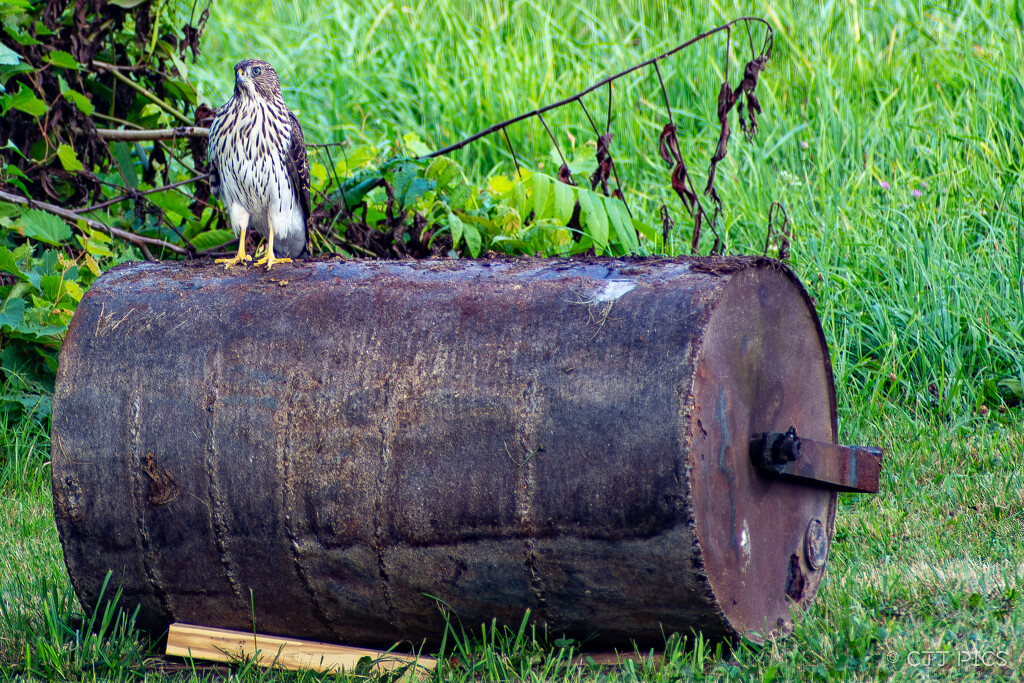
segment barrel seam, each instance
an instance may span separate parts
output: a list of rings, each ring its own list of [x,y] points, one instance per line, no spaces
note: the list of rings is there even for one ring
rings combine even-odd
[[[294,526],[290,503],[295,498],[293,482],[291,475],[294,470],[291,466],[290,454],[292,442],[290,428],[285,433],[284,442],[281,449],[281,474],[283,482],[282,493],[282,502],[284,509],[284,526],[291,555],[299,581],[314,612],[329,630],[333,631],[334,623],[324,609],[320,601],[316,599],[316,592],[310,579],[309,573],[301,558],[298,537]],[[293,417],[293,407],[289,401],[288,410],[288,422],[289,428],[296,423]]]
[[[523,454],[523,459],[518,468],[519,473],[516,489],[519,495],[517,510],[519,518],[519,528],[523,541],[523,566],[530,588],[535,609],[541,619],[548,625],[552,625],[552,616],[547,594],[547,583],[538,562],[537,544],[536,539],[537,530],[534,518],[533,501],[536,491],[536,457],[542,449],[540,445],[532,443],[531,437],[537,432],[536,390],[534,382],[530,380],[523,394],[523,428],[520,438],[520,444]]]
[[[144,484],[143,479],[141,424],[141,401],[138,378],[137,377],[130,405],[129,426],[131,442],[130,454],[132,479],[134,492],[133,499],[135,511],[135,520],[142,548],[142,563],[146,578],[154,596],[166,616],[170,619],[174,620],[174,610],[168,593],[161,580],[160,573],[156,566],[156,552],[146,524],[146,495],[143,489]]]
[[[400,631],[399,625],[391,591],[390,578],[385,558],[384,501],[387,484],[387,477],[391,467],[392,455],[390,444],[392,402],[390,393],[391,381],[385,381],[384,390],[384,417],[378,428],[381,438],[381,458],[373,516],[373,548],[375,552],[382,599],[386,610],[388,622],[395,631]]]
[[[218,558],[223,569],[225,578],[233,593],[238,604],[243,623],[251,618],[251,606],[244,596],[237,579],[227,540],[229,527],[224,518],[224,511],[227,506],[223,498],[218,481],[216,463],[220,460],[216,441],[214,419],[216,406],[219,396],[215,375],[211,382],[211,389],[208,395],[208,432],[209,438],[205,460],[209,486],[211,528],[218,553]]]

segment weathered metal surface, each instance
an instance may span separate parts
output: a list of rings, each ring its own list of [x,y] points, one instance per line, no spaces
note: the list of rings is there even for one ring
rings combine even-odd
[[[266,271],[185,264],[135,264],[112,269],[95,283],[77,309],[61,353],[52,426],[54,503],[69,574],[84,607],[91,610],[108,569],[130,603],[140,603],[140,624],[157,632],[173,621],[372,646],[441,636],[444,621],[432,595],[446,603],[468,627],[496,618],[516,625],[527,608],[554,632],[611,644],[662,642],[665,632],[698,630],[711,637],[788,632],[792,602],[806,608],[820,583],[835,512],[835,491],[766,477],[750,464],[750,437],[795,425],[806,438],[836,442],[836,409],[829,357],[812,304],[791,271],[768,259],[358,262],[297,262]],[[818,519],[825,537],[814,567],[805,555],[807,528]]]
[[[881,448],[858,446],[839,446],[832,443],[816,441],[798,436],[795,428],[791,428],[785,433],[765,432],[751,440],[751,458],[755,466],[769,475],[799,479],[831,487],[839,491],[877,493],[883,453]]]

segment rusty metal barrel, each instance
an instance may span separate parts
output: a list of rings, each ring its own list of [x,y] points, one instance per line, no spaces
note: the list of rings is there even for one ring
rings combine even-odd
[[[74,314],[60,357],[51,426],[55,515],[70,577],[85,610],[94,609],[109,571],[127,606],[140,605],[138,623],[156,634],[174,621],[371,646],[387,646],[402,640],[438,642],[448,613],[471,629],[484,622],[519,624],[526,610],[550,632],[606,644],[659,643],[672,631],[759,640],[791,631],[791,615],[811,604],[823,576],[836,512],[836,491],[877,488],[877,452],[838,446],[835,393],[828,350],[811,300],[790,269],[770,259],[677,258],[656,260],[314,261],[227,270],[209,263],[128,264],[98,278]]]

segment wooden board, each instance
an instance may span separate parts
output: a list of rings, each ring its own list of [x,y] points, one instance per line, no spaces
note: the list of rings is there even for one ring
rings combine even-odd
[[[175,623],[170,626],[165,654],[191,658],[225,662],[253,659],[261,666],[295,670],[304,669],[323,672],[354,669],[361,659],[368,657],[373,661],[373,668],[381,673],[412,664],[412,670],[432,670],[436,665],[436,660],[425,657],[418,657],[389,652],[222,629]]]

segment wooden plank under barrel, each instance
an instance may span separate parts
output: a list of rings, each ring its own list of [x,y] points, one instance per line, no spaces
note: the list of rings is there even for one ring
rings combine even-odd
[[[836,489],[772,475],[752,465],[752,437],[791,429],[827,449],[837,442],[835,393],[827,348],[812,302],[790,269],[773,260],[680,258],[656,260],[316,261],[234,270],[199,263],[129,264],[99,278],[77,308],[61,354],[51,424],[55,512],[70,577],[85,610],[93,610],[108,570],[128,606],[141,605],[139,623],[157,634],[173,621],[370,646],[388,646],[400,640],[437,642],[445,627],[439,600],[470,629],[493,618],[517,625],[526,609],[551,632],[613,645],[663,643],[664,633],[698,630],[711,637],[783,635],[791,630],[791,608],[809,606],[822,578],[836,510]]]

